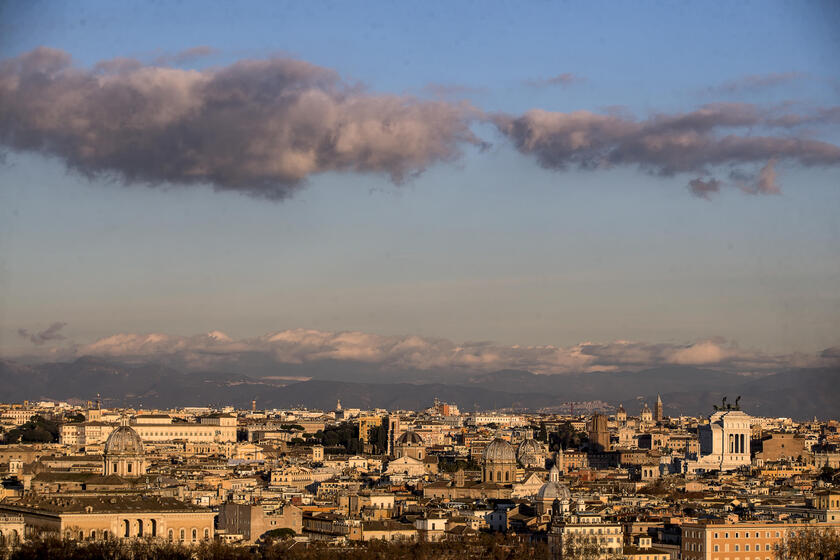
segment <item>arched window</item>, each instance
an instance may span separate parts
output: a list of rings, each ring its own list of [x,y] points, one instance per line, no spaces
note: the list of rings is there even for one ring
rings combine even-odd
[[[197,530],[194,528],[193,527],[191,537],[192,535],[192,541],[196,541],[197,539]]]
[[[505,471],[505,481],[508,482],[509,480],[509,471]]]
[[[79,540],[84,540],[84,532],[85,531],[81,530],[79,532]]]
[[[151,536],[156,538],[157,534],[157,521],[153,518],[150,522]]]
[[[144,535],[144,529],[143,522],[140,518],[137,521],[138,530],[137,535],[141,537]]]
[[[130,533],[130,524],[129,520],[125,519],[123,523],[124,525],[124,537],[127,538],[131,536]]]
[[[90,540],[95,540],[96,538],[96,532],[95,530],[91,530],[89,536]]]
[[[174,533],[172,529],[169,529],[168,532],[168,539],[171,543],[173,541],[174,537]]]
[[[183,541],[185,540],[185,531],[186,530],[182,529],[180,531],[180,540]]]
[[[210,536],[209,533],[209,529],[205,528],[204,531],[204,540],[209,540]]]

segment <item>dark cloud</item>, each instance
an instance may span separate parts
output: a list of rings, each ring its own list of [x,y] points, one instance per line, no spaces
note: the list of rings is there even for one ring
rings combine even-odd
[[[18,329],[19,336],[27,339],[32,343],[36,345],[42,345],[48,342],[52,342],[66,339],[59,331],[68,324],[64,322],[55,322],[46,329],[36,333],[31,333],[26,329]]]
[[[199,59],[208,57],[218,53],[218,50],[209,46],[203,45],[186,49],[176,53],[160,55],[154,61],[156,65],[162,65],[166,66],[187,64],[195,61]]]
[[[534,79],[525,81],[525,84],[531,87],[540,88],[554,86],[566,87],[586,81],[583,77],[570,73],[563,73],[547,78]]]
[[[800,119],[784,119],[782,115],[762,110],[753,105],[738,103],[718,103],[704,106],[692,112],[673,114],[656,114],[645,120],[614,114],[598,114],[585,111],[566,113],[532,110],[521,116],[497,115],[491,118],[503,134],[510,138],[522,153],[534,155],[543,167],[558,170],[573,168],[588,170],[632,165],[655,174],[669,176],[680,173],[707,175],[720,167],[728,167],[744,177],[750,177],[754,193],[778,193],[774,164],[783,161],[806,166],[837,166],[840,162],[840,148],[835,144],[795,135],[791,128],[807,119],[808,115],[799,115]],[[716,178],[695,184],[696,188],[708,196]],[[797,121],[790,125],[780,124]]]
[[[343,82],[334,71],[293,59],[245,60],[217,70],[198,71],[142,65],[123,59],[103,63],[91,70],[75,68],[65,51],[43,48],[0,62],[0,144],[15,150],[35,151],[61,158],[69,168],[89,177],[112,176],[126,183],[212,184],[216,188],[276,199],[290,195],[309,175],[330,170],[385,174],[397,183],[421,172],[431,164],[456,158],[462,144],[481,144],[468,127],[476,112],[466,103],[431,102],[404,96],[371,94]]]
[[[776,73],[748,75],[708,88],[708,92],[722,94],[730,94],[746,92],[753,93],[762,90],[779,86],[788,83],[803,79],[807,75],[799,72],[786,72],[784,73]]]
[[[710,199],[711,195],[719,192],[720,188],[721,182],[715,179],[710,179],[705,181],[700,178],[697,178],[689,181],[688,187],[692,194],[700,198]]]

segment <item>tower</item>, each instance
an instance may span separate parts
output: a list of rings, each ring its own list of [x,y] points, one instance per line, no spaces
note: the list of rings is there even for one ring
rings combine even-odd
[[[657,399],[655,407],[655,421],[658,423],[662,423],[663,419],[663,404],[660,395],[657,395]]]
[[[589,440],[590,450],[596,452],[604,452],[610,450],[610,437],[608,427],[608,419],[604,414],[595,413],[591,419],[589,429]]]
[[[387,447],[386,451],[388,455],[394,455],[395,444],[400,432],[400,417],[396,414],[387,415]]]

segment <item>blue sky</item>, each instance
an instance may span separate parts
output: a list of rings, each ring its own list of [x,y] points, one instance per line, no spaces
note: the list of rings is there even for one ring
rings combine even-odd
[[[458,161],[434,163],[419,176],[396,186],[385,175],[328,171],[309,176],[293,197],[280,203],[200,186],[136,187],[67,172],[60,158],[9,150],[0,172],[0,351],[13,354],[34,350],[17,329],[36,331],[61,320],[66,339],[83,343],[118,332],[162,332],[187,335],[219,329],[237,338],[297,327],[494,341],[503,344],[575,344],[582,341],[633,340],[682,344],[719,336],[766,352],[817,352],[840,342],[840,167],[778,164],[781,195],[754,196],[726,188],[708,201],[689,194],[686,175],[656,176],[628,166],[598,171],[544,169],[488,124],[474,123],[471,130],[491,146],[483,151],[467,145]],[[81,68],[120,56],[146,62],[199,45],[214,47],[216,53],[181,67],[201,69],[224,67],[236,61],[282,55],[328,68],[374,92],[426,96],[429,83],[464,87],[468,101],[485,111],[517,115],[532,109],[602,112],[613,106],[642,119],[653,113],[687,112],[710,102],[739,101],[769,107],[792,101],[799,107],[835,107],[840,97],[840,9],[828,2],[681,3],[295,2],[248,3],[37,2],[5,6],[0,14],[1,57],[12,58],[44,45],[67,52]],[[793,75],[797,78],[769,87],[723,87],[749,76]],[[527,83],[567,73],[580,78],[568,86],[535,87]],[[834,143],[840,139],[835,129],[816,128],[805,133]]]

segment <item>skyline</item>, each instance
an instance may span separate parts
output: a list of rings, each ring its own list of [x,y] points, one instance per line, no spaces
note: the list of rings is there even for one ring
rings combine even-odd
[[[0,168],[0,352],[4,357],[41,354],[67,355],[119,333],[162,333],[175,338],[222,330],[235,340],[251,341],[275,332],[366,333],[378,349],[384,339],[444,340],[447,348],[481,340],[503,355],[513,347],[557,347],[557,356],[547,359],[541,350],[498,360],[504,365],[521,361],[540,368],[621,364],[569,358],[582,348],[645,348],[653,365],[692,348],[710,351],[698,364],[764,369],[768,364],[837,363],[840,345],[840,135],[840,78],[831,61],[840,48],[836,5],[815,2],[813,12],[782,3],[748,6],[609,6],[614,17],[596,26],[600,5],[519,9],[513,27],[509,10],[498,3],[478,14],[469,5],[413,7],[401,17],[386,3],[373,15],[339,6],[255,5],[247,12],[202,11],[189,2],[163,13],[145,4],[130,5],[123,15],[102,2],[38,9],[4,7],[0,47],[0,107],[0,140],[6,161]],[[22,91],[20,83],[34,69],[54,85]],[[245,145],[247,156],[224,161],[227,152]],[[109,124],[123,116],[134,137]],[[227,114],[212,108],[220,99],[234,108]],[[45,122],[44,106],[55,110],[53,123]],[[100,116],[81,124],[67,117]],[[182,27],[189,16],[201,25]]]

